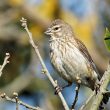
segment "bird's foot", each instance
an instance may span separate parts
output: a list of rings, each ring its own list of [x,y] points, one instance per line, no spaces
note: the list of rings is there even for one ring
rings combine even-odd
[[[99,90],[100,92],[100,88],[101,84],[100,83],[96,83],[98,84],[95,84],[95,89],[96,95],[98,92]]]
[[[56,86],[55,89],[55,95],[57,95],[59,91],[60,93],[63,89],[72,85],[72,83],[67,83],[69,84],[62,86],[64,87]]]
[[[54,94],[57,95],[58,95],[58,93],[62,91],[62,87],[61,87],[57,85],[55,88],[55,90]]]

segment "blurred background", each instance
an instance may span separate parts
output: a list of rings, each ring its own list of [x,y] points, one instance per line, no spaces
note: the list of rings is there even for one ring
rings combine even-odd
[[[49,55],[49,48],[48,37],[44,35],[44,32],[51,22],[52,20],[60,18],[67,22],[72,26],[75,33],[77,37],[83,41],[87,47],[101,75],[103,74],[107,67],[110,55],[105,46],[103,41],[106,27],[110,28],[110,0],[91,0],[93,1],[85,0],[0,0],[0,64],[2,64],[5,56],[5,52],[9,52],[11,56],[10,60],[10,64],[9,64],[4,68],[2,77],[0,77],[0,93],[4,92],[11,97],[14,91],[19,93],[19,98],[23,101],[31,105],[35,106],[39,106],[45,110],[64,110],[59,97],[54,95],[54,91],[53,87],[45,75],[40,72],[42,68],[38,58],[29,43],[28,39],[27,34],[21,25],[20,21],[21,17],[27,18],[29,28],[33,35],[34,41],[39,45],[39,49],[41,54],[48,69],[54,79],[59,81],[58,82],[61,87],[67,83],[60,78],[57,74],[53,69],[50,62]],[[75,92],[74,90],[76,85],[74,83],[72,86],[65,89],[62,92],[69,106],[71,106],[74,99]],[[91,93],[91,90],[85,87],[81,87],[79,95],[79,99],[76,105],[77,110],[84,102]],[[15,110],[15,104],[6,101],[0,100],[0,110]],[[26,108],[21,105],[19,110],[26,110]],[[110,110],[110,104],[107,105],[107,110]]]

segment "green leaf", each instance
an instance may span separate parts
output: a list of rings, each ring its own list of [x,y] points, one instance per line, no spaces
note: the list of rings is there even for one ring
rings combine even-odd
[[[104,42],[108,51],[110,52],[110,32],[107,27],[106,30],[104,38]]]

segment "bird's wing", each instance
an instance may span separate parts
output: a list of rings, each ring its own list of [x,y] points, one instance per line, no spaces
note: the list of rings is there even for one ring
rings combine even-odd
[[[75,39],[78,45],[79,50],[83,55],[90,63],[90,65],[95,71],[98,75],[98,76],[100,80],[100,76],[96,67],[88,51],[86,47],[83,43],[83,42],[76,38]]]

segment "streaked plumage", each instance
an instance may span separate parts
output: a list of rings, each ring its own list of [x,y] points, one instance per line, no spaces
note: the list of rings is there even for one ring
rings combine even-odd
[[[52,23],[46,32],[46,34],[50,35],[50,54],[51,62],[53,66],[57,71],[59,75],[63,78],[69,83],[76,82],[77,84],[77,77],[80,78],[82,84],[87,86],[93,90],[95,87],[95,85],[98,81],[98,74],[94,63],[87,49],[83,43],[75,37],[74,33],[70,25],[69,25],[63,21],[58,19],[58,20],[53,21]]]
[[[53,66],[57,71],[59,75],[69,83],[71,83],[70,84],[74,82],[78,83],[78,79],[80,79],[82,85],[84,85],[92,89],[93,90],[95,89],[97,93],[98,86],[99,88],[99,83],[100,77],[97,70],[95,65],[87,49],[83,43],[78,39],[76,37],[70,25],[59,19],[52,22],[52,23],[45,33],[50,36],[49,45],[50,43],[50,56],[51,62]],[[104,96],[103,100],[104,104],[105,102],[106,104],[109,98],[108,96]]]

